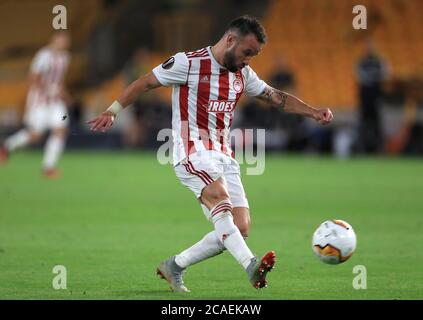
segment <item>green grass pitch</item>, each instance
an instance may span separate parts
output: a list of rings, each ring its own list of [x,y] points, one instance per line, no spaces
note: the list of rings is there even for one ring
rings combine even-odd
[[[421,159],[363,158],[341,161],[329,158],[267,155],[265,173],[260,176],[242,176],[250,204],[253,224],[248,243],[254,253],[261,255],[267,250],[275,250],[277,254],[276,268],[268,275],[269,287],[259,291],[250,286],[246,274],[228,252],[189,268],[184,281],[192,292],[188,294],[170,292],[167,283],[155,276],[155,268],[160,261],[193,244],[211,229],[191,192],[179,183],[170,165],[159,165],[153,153],[116,153],[66,152],[60,164],[64,177],[57,181],[44,180],[40,175],[41,152],[20,152],[13,155],[8,165],[0,168],[0,299],[279,299],[423,299],[423,163]],[[357,250],[351,259],[340,265],[325,265],[314,256],[311,249],[311,237],[314,230],[323,220],[333,218],[343,219],[351,223],[357,234]],[[64,265],[67,270],[67,290],[55,290],[52,286],[54,265]],[[355,290],[352,285],[354,265],[364,265],[367,271],[367,289]]]

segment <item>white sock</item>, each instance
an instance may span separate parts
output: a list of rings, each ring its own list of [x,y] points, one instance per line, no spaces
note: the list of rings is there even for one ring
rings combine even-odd
[[[13,151],[19,148],[23,147],[27,145],[30,139],[30,135],[28,131],[26,129],[22,129],[16,133],[5,140],[5,146],[8,151]]]
[[[175,261],[180,267],[184,268],[202,261],[206,259],[217,255],[223,252],[225,248],[218,238],[215,231],[212,231],[204,236],[201,240],[189,248],[180,253],[175,257]]]
[[[203,204],[201,204],[202,209],[204,214],[209,221],[211,217],[210,214],[210,210]],[[243,236],[244,240],[247,241],[248,237],[249,236]]]
[[[232,210],[232,203],[228,200],[223,200],[214,207],[211,211],[212,221],[215,227],[216,234],[217,234],[219,239],[225,247],[240,264],[246,269],[254,257],[254,255],[248,247],[244,239],[236,225],[234,224],[231,212]]]
[[[205,205],[201,203],[200,205],[207,220],[210,220],[210,211]]]
[[[54,135],[50,135],[46,143],[44,154],[43,163],[43,168],[46,169],[54,168],[63,150],[64,146],[64,139],[60,137],[58,137]]]

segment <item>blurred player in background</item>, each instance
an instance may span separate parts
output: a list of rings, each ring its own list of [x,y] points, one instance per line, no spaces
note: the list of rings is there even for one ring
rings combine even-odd
[[[68,123],[66,105],[65,101],[68,99],[64,84],[65,75],[70,59],[68,51],[70,44],[70,37],[67,31],[62,30],[54,33],[49,44],[38,51],[33,60],[30,68],[29,83],[24,120],[25,128],[24,128],[6,139],[0,149],[0,163],[4,163],[9,159],[9,154],[15,150],[40,141],[45,131],[50,130],[50,134],[46,142],[42,166],[42,171],[43,175],[49,178],[59,178],[59,172],[57,168],[57,163],[64,148],[66,136],[66,130]]]
[[[366,52],[364,56],[360,58],[356,66],[356,75],[358,83],[359,95],[359,132],[358,136],[359,142],[359,151],[367,153],[379,153],[383,151],[384,140],[382,126],[382,120],[381,113],[383,94],[383,83],[387,80],[389,73],[389,69],[387,64],[378,54],[372,39],[367,39],[366,46]]]
[[[140,93],[162,86],[173,86],[172,106],[173,112],[173,136],[174,140],[173,163],[175,172],[181,183],[191,190],[199,201],[207,218],[214,225],[214,230],[207,234],[198,242],[184,251],[162,262],[157,269],[157,273],[167,280],[174,291],[187,292],[182,276],[187,267],[221,253],[226,249],[243,266],[253,287],[261,288],[266,286],[266,274],[273,268],[275,261],[275,253],[270,251],[259,259],[252,253],[245,241],[249,233],[250,225],[250,217],[249,206],[240,177],[240,166],[233,157],[230,142],[230,129],[236,104],[242,93],[262,99],[281,108],[286,112],[298,114],[312,118],[322,124],[327,124],[333,119],[330,109],[319,109],[311,107],[292,95],[273,88],[260,79],[248,64],[253,57],[259,54],[266,41],[264,29],[256,18],[244,16],[232,21],[224,35],[217,44],[192,52],[179,52],[157,67],[150,73],[133,82],[113,104],[103,113],[89,122],[93,131],[99,130],[104,131],[111,127],[118,112],[136,100]]]

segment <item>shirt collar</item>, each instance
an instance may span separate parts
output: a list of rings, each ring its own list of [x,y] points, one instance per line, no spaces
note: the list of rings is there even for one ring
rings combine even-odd
[[[226,70],[227,68],[223,66],[217,61],[213,55],[211,48],[211,46],[208,46],[207,49],[212,61],[215,63],[221,68]]]

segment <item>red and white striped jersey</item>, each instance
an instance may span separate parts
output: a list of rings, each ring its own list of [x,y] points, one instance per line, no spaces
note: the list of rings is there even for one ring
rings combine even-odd
[[[30,73],[39,75],[42,86],[40,87],[30,87],[27,98],[27,107],[32,108],[41,105],[48,105],[61,101],[60,96],[60,88],[64,80],[65,74],[69,63],[70,57],[67,52],[57,52],[48,47],[44,47],[37,52],[31,64]]]
[[[170,58],[162,64],[153,69],[154,74],[159,82],[164,86],[173,86],[172,101],[173,161],[174,166],[192,153],[202,150],[215,150],[233,156],[230,144],[230,130],[236,105],[240,97],[244,93],[250,96],[256,96],[262,93],[266,85],[264,81],[259,79],[255,72],[248,66],[235,73],[229,71],[218,63],[213,56],[210,46],[193,52],[180,52]]]

